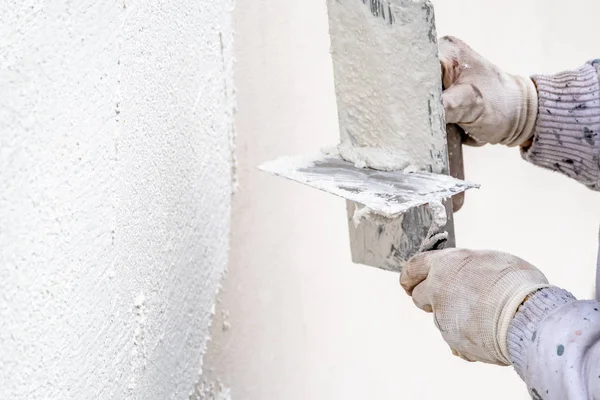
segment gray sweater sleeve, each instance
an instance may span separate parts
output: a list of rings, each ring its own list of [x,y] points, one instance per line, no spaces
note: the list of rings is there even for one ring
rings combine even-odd
[[[576,180],[594,190],[600,190],[600,170],[599,166],[600,148],[600,95],[599,72],[600,62],[596,60],[588,63],[578,69],[549,76],[540,75],[531,77],[538,88],[538,115],[532,147],[522,151],[523,158],[536,165],[559,172]]]
[[[577,301],[570,293],[555,287],[538,291],[519,309],[509,328],[508,335],[509,355],[518,374],[525,381],[533,400],[579,400],[600,399],[600,301]],[[532,76],[538,90],[538,114],[533,143],[528,149],[522,151],[523,158],[536,165],[559,172],[576,180],[594,190],[600,190],[600,59],[587,63],[579,69],[550,76]]]
[[[532,398],[536,400],[579,400],[600,399],[600,301],[577,301],[568,291],[554,287],[537,291],[519,310],[509,327],[508,338],[509,355],[517,372],[526,383]]]

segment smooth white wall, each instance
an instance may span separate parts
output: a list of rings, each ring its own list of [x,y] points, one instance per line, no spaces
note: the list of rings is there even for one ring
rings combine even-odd
[[[123,0],[109,2],[56,0],[11,2],[0,7],[0,278],[0,399],[187,399],[199,377],[217,285],[227,264],[231,190],[232,72],[230,1],[184,1],[138,2]]]
[[[284,1],[237,0],[235,15],[237,63],[235,73],[238,101],[237,128],[240,190],[234,195],[231,263],[213,332],[209,361],[213,376],[232,388],[233,399],[255,400],[354,399],[529,399],[524,386],[511,369],[464,362],[452,356],[428,314],[419,311],[399,287],[397,275],[350,263],[344,201],[302,186],[265,175],[254,168],[261,162],[286,154],[296,154],[337,143],[338,135],[325,3],[321,0]],[[458,241],[461,246],[507,250],[527,259],[544,269],[551,281],[583,297],[591,295],[593,287],[600,196],[563,177],[527,164],[514,149],[488,147],[465,150],[467,176],[483,185],[481,191],[468,193],[465,207],[457,216]],[[501,3],[490,0],[436,0],[439,34],[457,34],[503,67],[516,73],[552,72],[576,66],[597,55],[597,20],[600,4],[592,0],[570,2],[523,0],[508,0]]]

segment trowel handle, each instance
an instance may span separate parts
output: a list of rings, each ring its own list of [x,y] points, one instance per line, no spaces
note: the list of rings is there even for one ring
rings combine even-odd
[[[455,178],[463,180],[465,176],[462,145],[463,137],[467,135],[462,128],[455,124],[447,124],[446,127],[448,150],[448,154],[450,175]],[[452,197],[453,207],[453,211],[456,212],[460,210],[464,203],[465,193],[463,192]]]

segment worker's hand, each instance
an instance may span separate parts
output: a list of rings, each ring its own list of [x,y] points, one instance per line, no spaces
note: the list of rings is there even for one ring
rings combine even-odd
[[[400,283],[419,308],[427,312],[433,312],[435,323],[454,354],[468,361],[479,361],[493,364],[510,365],[507,344],[507,336],[508,328],[518,308],[528,295],[549,285],[543,273],[527,262],[510,254],[494,251],[476,251],[456,249],[422,253],[409,260],[401,274]]]
[[[536,87],[530,78],[508,74],[482,57],[461,40],[453,37],[443,37],[439,43],[444,89],[443,98],[447,123],[457,123],[469,134],[470,140],[465,143],[474,145],[495,144],[503,144],[509,146],[518,146],[529,142],[533,136],[537,115],[538,100]]]

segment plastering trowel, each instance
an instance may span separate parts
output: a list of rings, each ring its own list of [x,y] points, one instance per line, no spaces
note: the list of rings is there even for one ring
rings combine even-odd
[[[445,126],[441,99],[442,87],[433,9],[428,0],[328,0],[331,45],[341,142],[335,149],[322,151],[308,156],[286,157],[263,164],[260,169],[326,191],[346,199],[353,262],[399,271],[406,260],[419,252],[455,246],[453,215],[463,204],[465,190],[478,186],[464,181],[460,127],[451,125]]]

